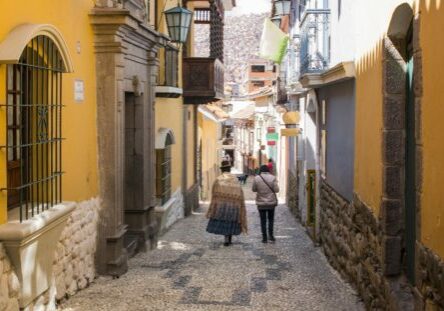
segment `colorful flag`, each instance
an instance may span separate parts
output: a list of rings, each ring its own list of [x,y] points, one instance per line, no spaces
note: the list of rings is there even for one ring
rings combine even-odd
[[[285,55],[287,48],[289,37],[275,25],[271,21],[270,19],[266,18],[264,24],[263,30],[260,43],[260,48],[259,55],[261,58],[271,60],[279,64],[281,63],[283,58]]]

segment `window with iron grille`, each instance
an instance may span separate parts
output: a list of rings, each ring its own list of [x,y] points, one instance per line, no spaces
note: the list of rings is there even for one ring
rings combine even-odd
[[[40,35],[31,40],[23,51],[18,63],[7,66],[7,100],[5,105],[7,112],[7,143],[1,149],[7,149],[7,188],[2,188],[8,192],[8,209],[18,207],[20,211],[20,222],[46,210],[62,201],[62,126],[62,74],[65,70],[62,58],[56,46],[50,38]]]
[[[161,204],[165,204],[169,200],[171,196],[171,144],[167,144],[164,149],[156,149],[156,187],[157,197]]]

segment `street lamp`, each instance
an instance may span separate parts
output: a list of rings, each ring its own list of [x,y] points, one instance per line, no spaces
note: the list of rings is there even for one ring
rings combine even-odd
[[[276,15],[289,15],[290,13],[291,5],[291,1],[289,0],[276,0],[274,4],[275,4],[276,11]]]
[[[172,42],[185,43],[187,40],[188,35],[191,22],[192,11],[186,9],[182,7],[178,4],[178,6],[170,9],[164,12],[166,19],[169,34]]]
[[[271,20],[275,26],[276,25],[279,29],[280,27],[282,18],[280,18],[282,17],[277,15],[272,18],[271,19]]]

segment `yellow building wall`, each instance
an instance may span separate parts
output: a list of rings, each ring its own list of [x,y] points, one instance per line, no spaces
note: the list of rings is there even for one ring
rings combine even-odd
[[[442,192],[442,185],[444,178],[444,146],[441,142],[444,131],[444,124],[441,120],[444,113],[444,106],[441,102],[444,79],[442,79],[442,70],[444,66],[444,38],[437,33],[437,29],[444,29],[444,3],[440,1],[430,0],[407,1],[412,4],[414,12],[420,13],[420,42],[422,50],[422,66],[423,88],[421,126],[423,149],[423,193],[420,198],[421,206],[420,227],[422,231],[417,233],[422,243],[436,252],[439,256],[444,257],[444,244],[441,239],[444,234],[443,216],[444,212],[444,196]],[[395,0],[373,1],[366,1],[360,0],[358,8],[359,31],[357,52],[356,103],[356,143],[355,166],[355,187],[356,191],[363,201],[370,205],[377,216],[379,213],[380,199],[382,195],[382,160],[381,149],[373,146],[381,146],[382,140],[382,39],[388,28],[391,17],[396,7],[406,1]]]
[[[209,200],[211,195],[211,188],[214,181],[220,173],[219,166],[219,151],[217,139],[218,137],[218,124],[199,113],[199,137],[202,142],[202,175],[203,183],[201,191],[202,195],[202,199]]]
[[[444,26],[444,1],[421,1],[420,6],[421,15],[420,32],[420,42],[422,50],[422,64],[423,86],[422,111],[423,165],[423,195],[421,199],[421,241],[428,247],[432,249],[443,258],[444,256],[444,244],[442,238],[444,234],[444,196],[443,192],[444,170],[444,146],[443,142],[444,126],[442,119],[444,112],[444,106],[442,102],[442,97],[444,86],[444,81],[442,74],[444,67],[444,39],[440,33]]]
[[[197,107],[189,105],[187,108],[187,112],[189,117],[187,123],[187,173],[188,171],[187,180],[187,190],[194,185],[196,181],[195,178],[195,167],[196,151],[196,147],[194,139],[195,132],[194,127],[195,123],[195,119],[194,110]]]
[[[383,73],[382,68],[383,50],[382,46],[384,37],[388,29],[392,15],[396,7],[405,1],[396,0],[370,1],[360,0],[356,6],[357,12],[357,22],[356,53],[356,120],[355,143],[355,175],[354,179],[355,191],[359,196],[373,211],[375,215],[379,215],[382,192],[382,152],[380,147],[382,143],[383,112],[382,107],[383,103],[382,84]]]
[[[156,98],[155,117],[155,122],[157,131],[161,128],[168,128],[172,130],[174,134],[176,143],[172,145],[171,153],[172,159],[171,165],[172,173],[171,181],[172,191],[173,194],[182,185],[182,179],[183,139],[183,105],[181,99]]]
[[[183,165],[186,165],[187,171],[187,188],[190,188],[194,183],[194,162],[195,150],[193,147],[193,125],[194,119],[192,110],[192,106],[187,106],[183,104],[183,97],[177,98],[156,98],[156,109],[155,121],[157,130],[162,127],[172,129],[176,139],[176,144],[172,146],[172,192],[176,191],[179,187],[182,187]],[[168,35],[168,31],[165,16],[163,12],[173,7],[177,6],[177,1],[171,1],[159,0],[157,6],[157,20],[156,24],[158,31]],[[187,143],[186,151],[188,159],[186,164],[183,164],[183,155],[184,150],[183,146],[184,130],[184,108],[186,113]],[[182,88],[182,53],[183,45],[175,45],[180,48],[179,56],[178,85]],[[164,72],[164,57],[160,52],[159,63],[159,80],[163,82]],[[154,5],[152,7],[154,11]]]
[[[82,201],[98,195],[97,156],[96,96],[95,63],[93,34],[88,15],[94,5],[94,1],[88,0],[66,0],[62,1],[44,0],[35,1],[15,0],[15,1],[2,1],[0,15],[0,41],[2,41],[13,28],[24,23],[51,24],[58,28],[67,44],[74,67],[74,73],[68,73],[63,75],[63,102],[66,106],[63,111],[62,136],[67,139],[63,142],[63,169],[66,173],[63,178],[63,200]],[[74,79],[83,80],[85,89],[85,101],[81,103],[74,102]],[[5,104],[5,71],[6,65],[0,65],[0,104]],[[0,160],[2,164],[0,171],[0,187],[6,186],[5,153],[0,151]],[[0,144],[4,145],[6,126],[4,109],[0,109]],[[4,223],[6,219],[6,193],[0,193],[0,223]],[[79,45],[81,52],[76,52]]]

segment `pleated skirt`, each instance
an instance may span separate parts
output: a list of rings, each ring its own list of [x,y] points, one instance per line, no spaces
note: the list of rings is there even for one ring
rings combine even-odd
[[[207,232],[219,235],[240,235],[241,233],[241,227],[239,223],[237,222],[231,221],[227,221],[215,219],[210,219],[207,226]]]
[[[241,232],[241,226],[239,222],[239,218],[240,216],[239,211],[239,207],[234,205],[228,204],[221,204],[217,207],[215,215],[209,220],[207,227],[207,232],[220,235],[239,235]]]

